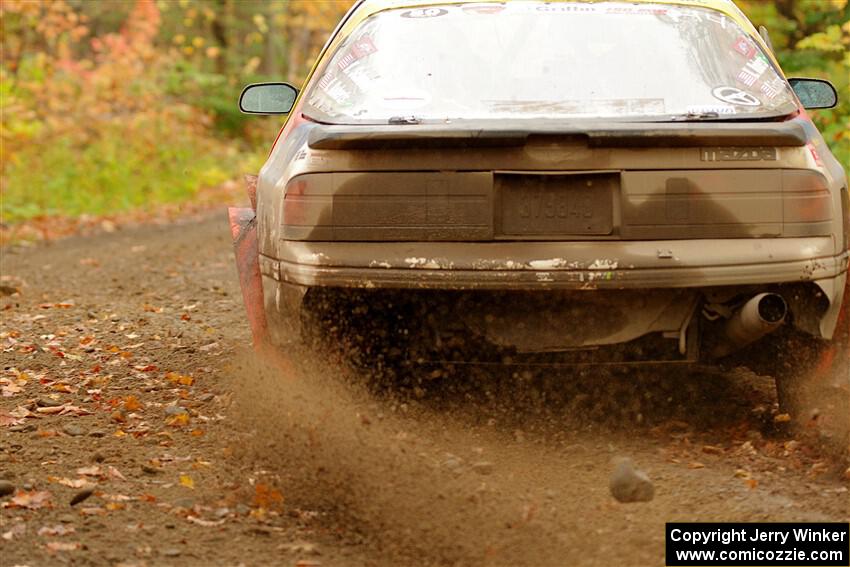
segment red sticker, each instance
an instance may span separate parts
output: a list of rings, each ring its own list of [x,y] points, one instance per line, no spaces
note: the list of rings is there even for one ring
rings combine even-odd
[[[745,36],[740,36],[734,45],[734,49],[749,59],[755,55],[756,51],[749,40]]]
[[[351,65],[360,59],[376,52],[377,48],[369,36],[365,36],[357,40],[356,40],[347,53],[338,61],[337,65],[340,70],[343,71]]]
[[[461,7],[461,9],[464,13],[481,14],[488,15],[501,13],[505,9],[505,5],[499,4],[494,5],[466,5]]]

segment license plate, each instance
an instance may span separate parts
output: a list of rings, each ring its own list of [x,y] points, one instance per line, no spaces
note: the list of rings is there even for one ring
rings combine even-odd
[[[496,174],[497,191],[500,197],[500,234],[507,236],[549,236],[606,235],[611,234],[613,229],[613,191],[619,181],[619,175],[610,173],[567,175]]]

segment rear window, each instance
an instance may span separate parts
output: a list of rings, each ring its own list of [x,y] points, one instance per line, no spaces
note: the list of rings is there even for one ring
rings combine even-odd
[[[656,120],[691,118],[756,118],[788,114],[796,109],[789,88],[755,41],[734,22],[720,12],[696,7],[612,2],[600,3],[522,2],[502,4],[435,5],[423,8],[386,10],[371,16],[340,44],[306,94],[306,114],[328,123],[379,123],[522,118]]]

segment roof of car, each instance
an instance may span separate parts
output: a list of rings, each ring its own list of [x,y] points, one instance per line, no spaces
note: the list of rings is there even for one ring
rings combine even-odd
[[[438,5],[463,4],[501,4],[509,2],[520,2],[528,0],[360,0],[354,4],[341,24],[340,33],[336,34],[339,38],[343,37],[365,19],[379,12],[392,9],[413,8]],[[632,4],[663,4],[702,8],[714,10],[722,13],[729,17],[757,40],[763,47],[767,47],[752,24],[732,0],[539,0],[550,3],[571,2],[585,3],[614,2],[620,1]]]
[[[432,5],[465,4],[469,3],[480,4],[500,4],[513,1],[519,2],[528,0],[362,0],[355,5],[357,19],[364,19],[375,13],[389,9],[406,8],[413,8]],[[748,22],[745,17],[732,0],[619,0],[632,4],[670,4],[706,8],[722,12],[731,18],[740,21]],[[540,0],[551,3],[569,2],[578,3],[593,3],[613,1],[617,0]]]

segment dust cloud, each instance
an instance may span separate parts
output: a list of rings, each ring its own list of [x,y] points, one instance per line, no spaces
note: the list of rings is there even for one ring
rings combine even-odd
[[[301,351],[292,357],[299,361],[296,376],[269,362],[244,355],[234,366],[234,418],[244,430],[245,443],[238,456],[248,467],[275,471],[289,507],[318,512],[327,531],[336,535],[344,546],[362,548],[376,565],[513,565],[602,564],[612,560],[657,562],[663,551],[661,523],[681,504],[682,483],[659,487],[660,498],[639,508],[625,509],[610,498],[607,486],[612,463],[623,455],[655,461],[660,448],[652,446],[650,430],[668,427],[695,427],[708,435],[742,421],[769,434],[768,412],[758,398],[758,376],[730,379],[720,374],[637,372],[625,373],[545,369],[519,370],[496,366],[462,368],[441,379],[416,379],[415,386],[378,392],[368,390],[363,379],[343,365]],[[639,548],[617,545],[616,531],[641,542]],[[650,467],[662,480],[668,473],[658,463]]]

